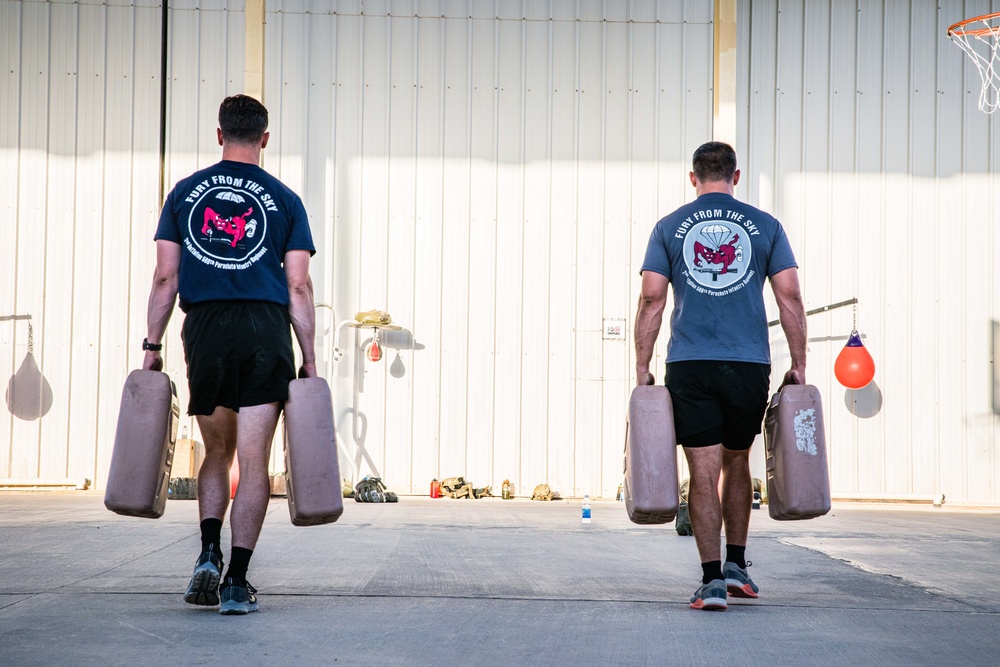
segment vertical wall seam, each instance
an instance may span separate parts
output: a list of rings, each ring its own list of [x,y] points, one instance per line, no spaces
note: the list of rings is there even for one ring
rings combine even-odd
[[[444,316],[444,256],[446,244],[445,233],[445,188],[441,187],[440,199],[441,233],[439,247],[441,261],[438,270],[438,298],[440,305],[438,315],[438,333],[437,347],[438,351],[437,386],[438,390],[437,411],[437,423],[435,477],[440,477],[441,473],[443,402],[441,398],[444,374],[444,355],[440,352],[443,347],[445,321]],[[439,65],[440,79],[440,90],[439,147],[441,183],[445,183],[445,166],[447,161],[445,132],[447,113],[447,79],[448,19],[442,19],[442,40]]]
[[[774,78],[775,82],[773,131],[774,145],[771,168],[771,207],[774,214],[780,219],[785,216],[778,195],[780,186],[781,168],[781,125],[782,114],[781,99],[783,94],[782,87],[783,82],[781,77],[783,72],[779,55],[782,41],[781,0],[777,0],[777,11],[775,15],[775,36],[774,51],[775,57]]]
[[[521,43],[520,76],[521,89],[520,94],[520,115],[519,124],[520,142],[519,149],[521,168],[521,209],[520,213],[521,237],[521,282],[520,286],[521,300],[521,327],[522,335],[518,337],[516,361],[518,396],[515,406],[517,421],[517,445],[515,449],[516,463],[515,469],[520,473],[525,444],[523,403],[524,389],[524,372],[521,360],[525,359],[523,334],[526,315],[524,308],[525,300],[525,274],[524,259],[528,225],[526,220],[527,210],[527,183],[529,171],[526,164],[527,154],[526,148],[527,140],[526,132],[528,99],[527,90],[527,38],[527,0],[523,0],[521,8]],[[546,339],[548,335],[548,327],[546,326]]]
[[[879,206],[880,230],[882,248],[888,248],[886,235],[888,220],[886,207],[887,161],[887,153],[888,133],[887,128],[888,96],[892,92],[888,89],[887,66],[888,57],[887,10],[885,0],[882,0],[881,7],[880,33],[882,37],[880,83],[881,92],[879,96],[880,112],[880,156],[879,175],[881,186]],[[890,461],[886,438],[886,420],[881,420],[879,424],[881,451],[881,492],[887,492],[887,472]],[[888,292],[885,296],[886,302],[879,310],[878,316],[883,344],[880,348],[879,356],[880,364],[885,360],[884,350],[887,339],[886,311],[892,300]],[[879,268],[882,275],[882,284],[887,286],[887,263],[882,262]]]
[[[17,169],[14,176],[15,187],[13,208],[14,234],[14,272],[12,282],[12,302],[15,313],[19,311],[18,293],[20,224],[21,215],[20,204],[23,143],[22,139],[24,98],[24,38],[25,32],[23,6],[18,4],[18,21],[19,25],[17,51],[18,55],[17,100],[17,129],[15,143]],[[6,476],[14,476],[12,471],[14,442],[14,416],[9,414],[7,422],[8,446],[6,465]],[[15,325],[11,334],[11,367],[16,369],[17,357],[17,329]]]
[[[71,445],[72,441],[71,432],[72,403],[74,346],[76,323],[75,319],[76,309],[75,291],[71,287],[69,309],[69,341],[67,379],[67,396],[70,397],[65,408],[66,422],[66,433],[64,445],[65,458],[63,471],[64,477],[68,478],[70,473]],[[80,6],[76,4],[75,11],[76,17],[75,64],[76,74],[73,85],[76,108],[80,108]],[[73,136],[73,179],[72,188],[74,205],[76,203],[79,191],[79,121],[74,123]],[[76,253],[78,216],[77,205],[73,206],[72,222],[70,270],[71,281],[75,283]]]
[[[469,13],[467,24],[467,39],[468,47],[467,51],[466,90],[466,117],[468,121],[466,132],[466,144],[468,156],[468,169],[469,197],[468,208],[469,232],[466,239],[466,257],[471,259],[472,243],[472,227],[477,223],[473,216],[472,190],[474,157],[473,152],[473,116],[474,78],[473,74],[474,64],[474,39],[473,20],[471,16],[471,6],[467,6]],[[464,451],[464,464],[465,474],[468,474],[469,458],[470,422],[469,396],[471,359],[467,357],[465,365],[466,388],[464,405],[465,413],[465,419],[464,426],[465,434],[463,447]],[[467,324],[465,334],[465,350],[469,352],[471,344],[471,327]],[[472,292],[467,288],[466,299],[466,312],[470,312],[472,301]],[[470,283],[472,268],[471,261],[468,261],[466,267],[466,286]]]
[[[612,93],[609,87],[611,83],[609,72],[609,30],[607,20],[607,4],[608,0],[604,0],[604,10],[605,20],[602,25],[603,44],[602,49],[601,139],[601,171],[602,175],[600,233],[600,292],[601,316],[605,311],[605,286],[607,279],[607,242],[608,190],[608,154],[607,150],[608,134],[609,97]],[[596,445],[597,449],[593,454],[597,467],[598,484],[601,483],[603,472],[602,460],[603,456],[603,410],[599,410]],[[599,342],[600,391],[600,404],[603,408],[605,384],[607,380],[605,376],[605,352],[603,342]],[[586,483],[588,488],[579,490],[586,494],[595,495],[590,487],[592,475],[588,475]]]
[[[496,326],[497,322],[498,270],[500,256],[498,251],[499,233],[499,196],[500,174],[499,130],[500,122],[500,54],[499,50],[500,34],[500,21],[496,19],[493,23],[494,40],[493,47],[493,110],[494,114],[493,131],[493,185],[494,189],[493,204],[493,304],[493,332],[491,338],[491,353],[489,361],[492,375],[489,417],[490,426],[488,470],[490,479],[494,478],[496,457],[496,444],[495,433],[497,405],[497,343]],[[495,16],[499,16],[499,0],[495,0]]]
[[[413,112],[411,125],[412,137],[413,167],[412,183],[413,187],[412,212],[412,228],[414,241],[411,248],[413,273],[410,288],[410,302],[413,313],[410,335],[411,348],[409,358],[410,363],[409,396],[410,412],[409,416],[410,454],[409,488],[414,491],[414,462],[416,458],[415,415],[414,392],[416,373],[415,355],[413,351],[417,316],[416,309],[416,294],[418,257],[416,240],[419,234],[418,175],[420,164],[419,151],[420,81],[419,58],[413,58],[412,63],[413,92],[412,97]],[[420,52],[420,19],[414,3],[414,12],[412,32],[413,43],[417,51]]]
[[[100,241],[97,265],[98,269],[98,283],[97,308],[98,318],[96,352],[97,362],[97,379],[96,394],[99,398],[95,403],[95,425],[92,448],[93,457],[92,478],[96,485],[98,480],[100,453],[100,437],[102,421],[101,401],[103,380],[103,355],[104,327],[99,323],[104,322],[104,311],[105,265],[104,260],[107,216],[105,195],[106,187],[108,130],[107,126],[108,90],[108,57],[109,49],[105,48],[103,66],[103,108],[101,148],[102,182],[101,194],[99,203],[100,217]],[[108,13],[106,8],[104,14],[104,35],[108,35]]]
[[[806,221],[807,200],[813,184],[807,175],[808,155],[808,136],[807,132],[809,117],[809,107],[807,101],[811,92],[809,88],[810,81],[808,77],[809,53],[807,46],[806,32],[809,7],[808,3],[803,2],[800,33],[803,37],[801,43],[801,67],[799,79],[800,91],[800,112],[801,120],[799,128],[799,173],[803,175],[802,186],[804,196],[799,196],[798,221]],[[802,255],[802,263],[808,265],[811,258],[808,254],[811,225],[801,224],[798,233],[801,239]]]
[[[386,66],[386,73],[384,85],[385,103],[384,111],[385,117],[384,135],[385,157],[384,165],[387,193],[391,193],[393,188],[391,163],[392,155],[392,87],[393,79],[391,54],[393,25],[391,11],[384,17],[386,37],[383,47]],[[391,209],[391,194],[387,197],[384,220],[378,222],[385,228],[385,244],[382,250],[386,266],[382,300],[388,308],[389,294],[389,276],[391,237],[393,213]],[[381,412],[382,430],[382,460],[383,470],[388,470],[388,446],[389,410],[383,408]],[[384,394],[387,383],[386,377],[388,363],[384,363],[380,371]],[[383,349],[383,358],[386,350]]]
[[[940,126],[941,114],[941,53],[936,49],[935,60],[934,103],[934,171],[935,183],[939,182],[941,171],[941,130]],[[935,463],[934,467],[936,482],[935,494],[942,491],[940,432],[941,427],[939,413],[941,401],[940,381],[941,371],[939,362],[934,365],[933,380],[935,408],[934,413],[933,447]],[[934,302],[934,322],[941,323],[941,315],[940,292],[936,292]],[[940,187],[934,187],[934,212],[940,211]],[[938,278],[940,267],[939,256],[935,252],[933,262],[933,277]],[[938,34],[941,27],[941,9],[937,6],[935,20],[935,33]],[[934,333],[937,348],[940,344],[940,327],[936,325]]]
[[[828,41],[830,53],[827,62],[827,165],[826,180],[827,196],[833,199],[834,126],[835,120],[834,107],[834,100],[836,93],[835,80],[833,64],[834,60],[833,55],[835,46],[833,0],[829,1],[827,6],[828,20]],[[834,227],[831,216],[826,232],[826,248],[834,248]],[[833,296],[833,279],[834,271],[831,265],[825,280],[828,285],[827,292],[828,298]],[[832,424],[833,420],[825,421],[827,431],[828,441],[833,442],[834,434]],[[837,460],[838,452],[837,448],[830,448],[830,458],[831,464]],[[831,378],[828,382],[831,396],[835,386],[834,382]],[[852,296],[857,297],[856,291]]]
[[[580,108],[582,104],[580,97],[580,4],[576,8],[576,32],[574,40],[575,57],[573,63],[574,70],[573,77],[575,85],[574,101],[573,148],[573,163],[576,169],[576,190],[574,199],[573,224],[577,231],[574,235],[576,240],[573,246],[573,272],[577,273],[577,266],[580,260]],[[572,354],[573,366],[573,451],[573,489],[575,494],[577,488],[576,477],[576,460],[579,455],[577,433],[577,398],[579,383],[579,376],[577,372],[577,339],[579,332],[577,300],[578,292],[577,285],[579,281],[573,280],[573,350]]]
[[[906,210],[908,218],[912,219],[913,203],[914,145],[914,122],[912,109],[914,105],[914,8],[912,0],[909,4],[908,24],[910,28],[909,32],[907,62],[907,184],[906,188],[907,196]],[[912,380],[913,362],[913,327],[909,333],[909,362],[906,367],[906,379],[908,412],[913,415],[914,403],[914,384]],[[910,492],[919,492],[914,483],[916,476],[916,457],[911,449],[909,464]],[[906,306],[912,312],[914,302],[913,291],[913,281],[908,283],[908,296]],[[911,234],[909,239],[910,257],[914,257],[914,242]],[[916,441],[913,437],[914,428],[912,422],[909,426],[911,441]]]
[[[48,288],[48,263],[50,214],[49,199],[50,191],[52,128],[52,90],[53,66],[52,61],[53,27],[52,8],[49,4],[46,9],[47,27],[46,57],[45,69],[48,79],[45,94],[46,107],[45,136],[45,184],[43,188],[44,213],[41,217],[44,221],[41,269],[42,290],[40,308],[42,326],[37,328],[43,335],[37,351],[39,369],[44,375],[46,356],[45,341],[49,338],[44,335],[46,322],[46,295]],[[43,452],[42,447],[44,428],[42,421],[38,419],[38,427],[35,434],[36,456],[35,460],[36,476],[41,476]]]
[[[555,55],[553,49],[555,38],[554,24],[550,19],[548,27],[549,42],[547,52],[549,70],[547,79],[545,118],[547,125],[549,176],[549,223],[548,227],[549,243],[549,266],[545,274],[545,288],[548,306],[545,315],[546,344],[545,348],[547,352],[552,339],[552,249],[552,230],[555,225],[554,213],[552,203],[552,160],[555,141],[552,135],[553,125],[552,120],[555,102],[553,91],[555,84],[555,76],[553,72],[555,65]],[[545,360],[545,464],[541,467],[545,472],[545,479],[549,479],[549,459],[552,444],[552,422],[549,418],[549,392],[552,386],[552,353],[547,353]],[[553,0],[549,0],[549,18],[552,18],[552,4]]]
[[[860,191],[860,152],[861,148],[860,101],[861,19],[861,13],[860,0],[855,0],[855,27],[853,93],[854,101],[853,131],[854,135],[853,175],[855,199],[854,197],[854,258],[859,257],[859,236],[857,230],[860,213],[860,204],[858,195]],[[852,424],[852,445],[854,465],[853,470],[855,491],[860,489],[860,464],[859,428],[858,419],[853,419]],[[859,295],[860,285],[860,264],[855,262],[853,280],[855,295],[863,302]]]

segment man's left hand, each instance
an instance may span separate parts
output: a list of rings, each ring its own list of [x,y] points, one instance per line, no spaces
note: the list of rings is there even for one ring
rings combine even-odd
[[[144,358],[142,368],[144,370],[162,371],[163,367],[163,360],[159,351],[146,350]]]

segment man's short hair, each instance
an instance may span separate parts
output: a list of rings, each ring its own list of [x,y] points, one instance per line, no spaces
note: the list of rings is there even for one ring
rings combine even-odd
[[[261,142],[268,126],[268,113],[264,105],[257,100],[247,95],[239,94],[225,98],[220,106],[218,122],[225,142],[243,144],[255,144]]]
[[[703,144],[694,151],[692,162],[694,175],[700,182],[732,182],[737,168],[736,152],[729,144],[713,141]]]

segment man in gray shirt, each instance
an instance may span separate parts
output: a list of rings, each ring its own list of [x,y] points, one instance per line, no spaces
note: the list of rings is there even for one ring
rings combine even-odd
[[[673,403],[677,441],[683,446],[690,469],[689,506],[691,521],[703,569],[702,584],[691,598],[692,609],[726,610],[727,596],[757,598],[760,588],[749,578],[745,556],[752,499],[749,450],[762,424],[770,386],[770,348],[763,294],[765,277],[770,280],[791,357],[791,368],[785,373],[782,384],[805,384],[806,350],[806,324],[795,259],[781,224],[769,214],[735,199],[732,194],[740,176],[734,149],[725,143],[709,142],[695,150],[690,178],[698,197],[659,221],[652,232],[641,271],[642,285],[634,331],[638,386],[656,383],[649,366],[661,325],[669,285],[673,285],[674,307],[671,316],[665,382]],[[725,526],[727,558],[722,562],[720,532]]]

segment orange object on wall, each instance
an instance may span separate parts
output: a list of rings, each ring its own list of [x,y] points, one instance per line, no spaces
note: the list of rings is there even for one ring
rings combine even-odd
[[[852,389],[860,389],[866,386],[874,379],[875,367],[874,361],[861,340],[860,336],[855,329],[851,335],[847,343],[836,359],[834,370],[837,380],[846,387]]]
[[[382,357],[382,352],[376,336],[372,341],[367,351],[367,356],[368,360],[374,362],[378,362]]]
[[[431,481],[430,490],[430,498],[438,498],[441,494],[441,490],[440,483],[435,479]]]

